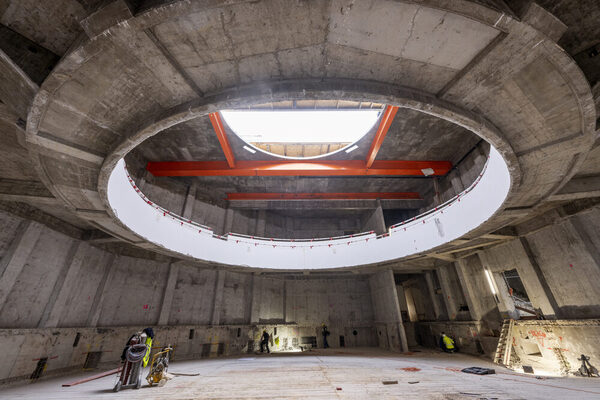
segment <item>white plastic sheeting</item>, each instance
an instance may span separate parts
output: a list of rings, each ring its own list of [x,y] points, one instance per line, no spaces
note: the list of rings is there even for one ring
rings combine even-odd
[[[356,266],[392,260],[428,250],[460,237],[484,223],[500,208],[509,192],[510,178],[508,167],[497,150],[491,147],[489,159],[482,173],[472,186],[459,195],[455,201],[449,202],[435,210],[390,229],[389,235],[378,238],[373,234],[319,241],[273,241],[266,239],[257,239],[231,234],[223,238],[215,237],[211,231],[173,216],[143,197],[128,176],[124,160],[120,160],[108,181],[108,200],[117,218],[134,232],[148,241],[178,253],[198,259],[231,265],[273,269],[320,269]]]

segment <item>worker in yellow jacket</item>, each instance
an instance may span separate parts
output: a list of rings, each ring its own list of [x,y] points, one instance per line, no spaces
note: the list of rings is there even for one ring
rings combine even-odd
[[[154,333],[152,328],[147,328],[145,329],[144,329],[142,334],[142,338],[144,341],[144,344],[147,346],[147,350],[143,359],[143,367],[147,366],[149,361],[152,347],[152,342],[154,337]],[[145,337],[145,341],[144,339],[144,335]]]
[[[452,353],[456,351],[456,347],[453,339],[449,337],[443,332],[442,331],[439,344],[443,351],[450,353]]]

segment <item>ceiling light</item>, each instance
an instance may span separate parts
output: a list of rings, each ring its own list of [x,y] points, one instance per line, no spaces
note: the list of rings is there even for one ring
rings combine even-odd
[[[430,176],[434,174],[436,172],[431,168],[424,168],[426,169],[421,169],[422,173],[426,176]]]
[[[359,147],[356,145],[354,145],[352,146],[346,150],[344,151],[347,153],[349,153],[357,149]]]
[[[238,136],[248,143],[354,143],[370,131],[378,120],[381,110],[377,109],[367,109],[363,110],[291,110],[282,111],[272,110],[268,111],[260,110],[229,110],[221,111],[222,118]]]
[[[245,145],[242,147],[249,152],[253,154],[256,153],[256,150],[253,149]]]

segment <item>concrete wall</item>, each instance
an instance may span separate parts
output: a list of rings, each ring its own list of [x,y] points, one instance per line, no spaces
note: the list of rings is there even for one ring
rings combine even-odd
[[[495,272],[517,269],[533,306],[541,310],[547,317],[565,319],[600,318],[600,306],[597,302],[600,298],[600,207],[594,207],[583,213],[559,220],[522,237],[480,253],[480,267],[474,266],[470,276],[481,280],[483,265]],[[488,293],[484,298],[489,298],[489,285],[480,285],[481,290]],[[500,296],[500,307],[504,306]]]
[[[88,351],[103,351],[102,362],[116,363],[121,347],[133,330],[150,325],[157,328],[159,342],[177,344],[178,358],[245,353],[251,340],[257,342],[263,327],[277,332],[275,348],[281,350],[299,350],[302,342],[313,336],[322,347],[321,324],[326,323],[331,333],[329,343],[331,347],[346,346],[377,346],[369,275],[341,274],[312,276],[294,274],[260,275],[205,268],[189,263],[152,260],[113,254],[61,234],[35,222],[26,221],[6,213],[0,213],[0,223],[5,226],[0,239],[0,350],[8,354],[9,362],[3,362],[0,368],[0,382],[23,379],[31,374],[40,358],[48,357],[48,374],[81,367]],[[72,346],[77,331],[83,335],[77,348]],[[188,339],[190,328],[197,332],[193,340]]]

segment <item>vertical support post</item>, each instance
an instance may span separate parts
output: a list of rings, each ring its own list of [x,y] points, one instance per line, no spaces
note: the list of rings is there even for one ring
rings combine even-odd
[[[465,259],[459,259],[454,263],[458,277],[462,287],[464,296],[467,302],[469,309],[470,314],[473,321],[481,321],[482,315],[479,305],[476,301],[475,292],[468,275],[468,268]]]
[[[255,236],[263,237],[265,236],[266,228],[266,210],[259,210],[258,212],[258,216],[256,222],[255,232]]]
[[[157,325],[161,326],[168,325],[173,298],[178,276],[180,266],[173,259],[169,265],[169,270],[167,282],[163,294],[161,308],[158,320]]]
[[[223,234],[226,234],[231,232],[233,224],[234,213],[234,209],[228,208],[226,210],[223,228]]]
[[[391,270],[385,270],[377,273],[369,278],[369,283],[376,322],[385,325],[388,337],[392,332],[397,332],[399,344],[387,337],[389,345],[393,350],[399,345],[402,351],[408,351],[408,344],[406,334],[402,320],[393,271]]]
[[[434,288],[432,272],[428,271],[429,272],[425,272],[425,278],[428,289],[433,307],[433,309],[436,320],[439,320],[441,315],[439,302],[435,292],[435,288]]]
[[[38,328],[55,327],[58,325],[60,317],[65,305],[64,300],[72,287],[69,285],[65,286],[65,282],[69,276],[76,275],[80,268],[83,261],[81,257],[75,257],[81,244],[79,240],[74,240],[66,255],[63,265],[55,282],[53,289],[44,309],[44,311],[38,322]]]
[[[182,217],[186,219],[191,219],[192,217],[195,201],[196,192],[197,188],[195,184],[191,184],[188,188],[187,194],[185,198],[184,203],[182,210]]]
[[[20,224],[16,236],[13,240],[8,250],[4,256],[0,265],[0,310],[2,309],[10,292],[23,269],[30,254],[33,250],[41,234],[43,227],[39,224],[27,221]]]
[[[519,274],[532,303],[541,309],[543,314],[548,317],[560,318],[560,308],[554,296],[532,251],[526,238],[522,237],[514,243],[520,244],[515,250],[524,254],[529,262],[522,262],[517,265],[517,270]]]
[[[441,204],[442,203],[441,198],[439,183],[439,179],[438,177],[434,177],[432,181],[433,181],[434,195],[434,205],[437,206]]]
[[[492,272],[492,265],[491,261],[485,252],[480,250],[477,254],[484,269],[490,272],[492,280],[492,284],[495,286],[497,293],[497,297],[499,301],[497,305],[501,315],[509,317],[507,318],[517,319],[519,318],[519,314],[515,307],[514,302],[510,296],[507,286],[501,273],[497,272]]]
[[[461,180],[460,176],[459,167],[455,166],[454,170],[451,171],[449,175],[450,181],[453,189],[456,195],[460,194],[464,189],[464,186]]]
[[[253,273],[252,290],[252,306],[251,311],[250,324],[258,324],[259,320],[261,308],[260,299],[261,299],[262,283],[262,279],[257,273]]]
[[[454,293],[452,291],[450,283],[450,279],[447,268],[450,266],[440,266],[436,272],[439,280],[442,291],[443,297],[447,312],[449,320],[455,320],[458,312],[458,309]]]
[[[96,327],[100,318],[102,308],[102,304],[106,295],[107,290],[106,289],[107,283],[111,281],[116,270],[115,261],[118,257],[112,254],[107,261],[106,265],[104,267],[104,272],[101,280],[97,288],[92,304],[88,319],[87,326],[92,327]]]
[[[222,305],[223,295],[223,290],[226,272],[222,270],[218,270],[217,275],[215,279],[215,287],[213,299],[213,307],[211,319],[211,325],[220,325],[220,317]]]

